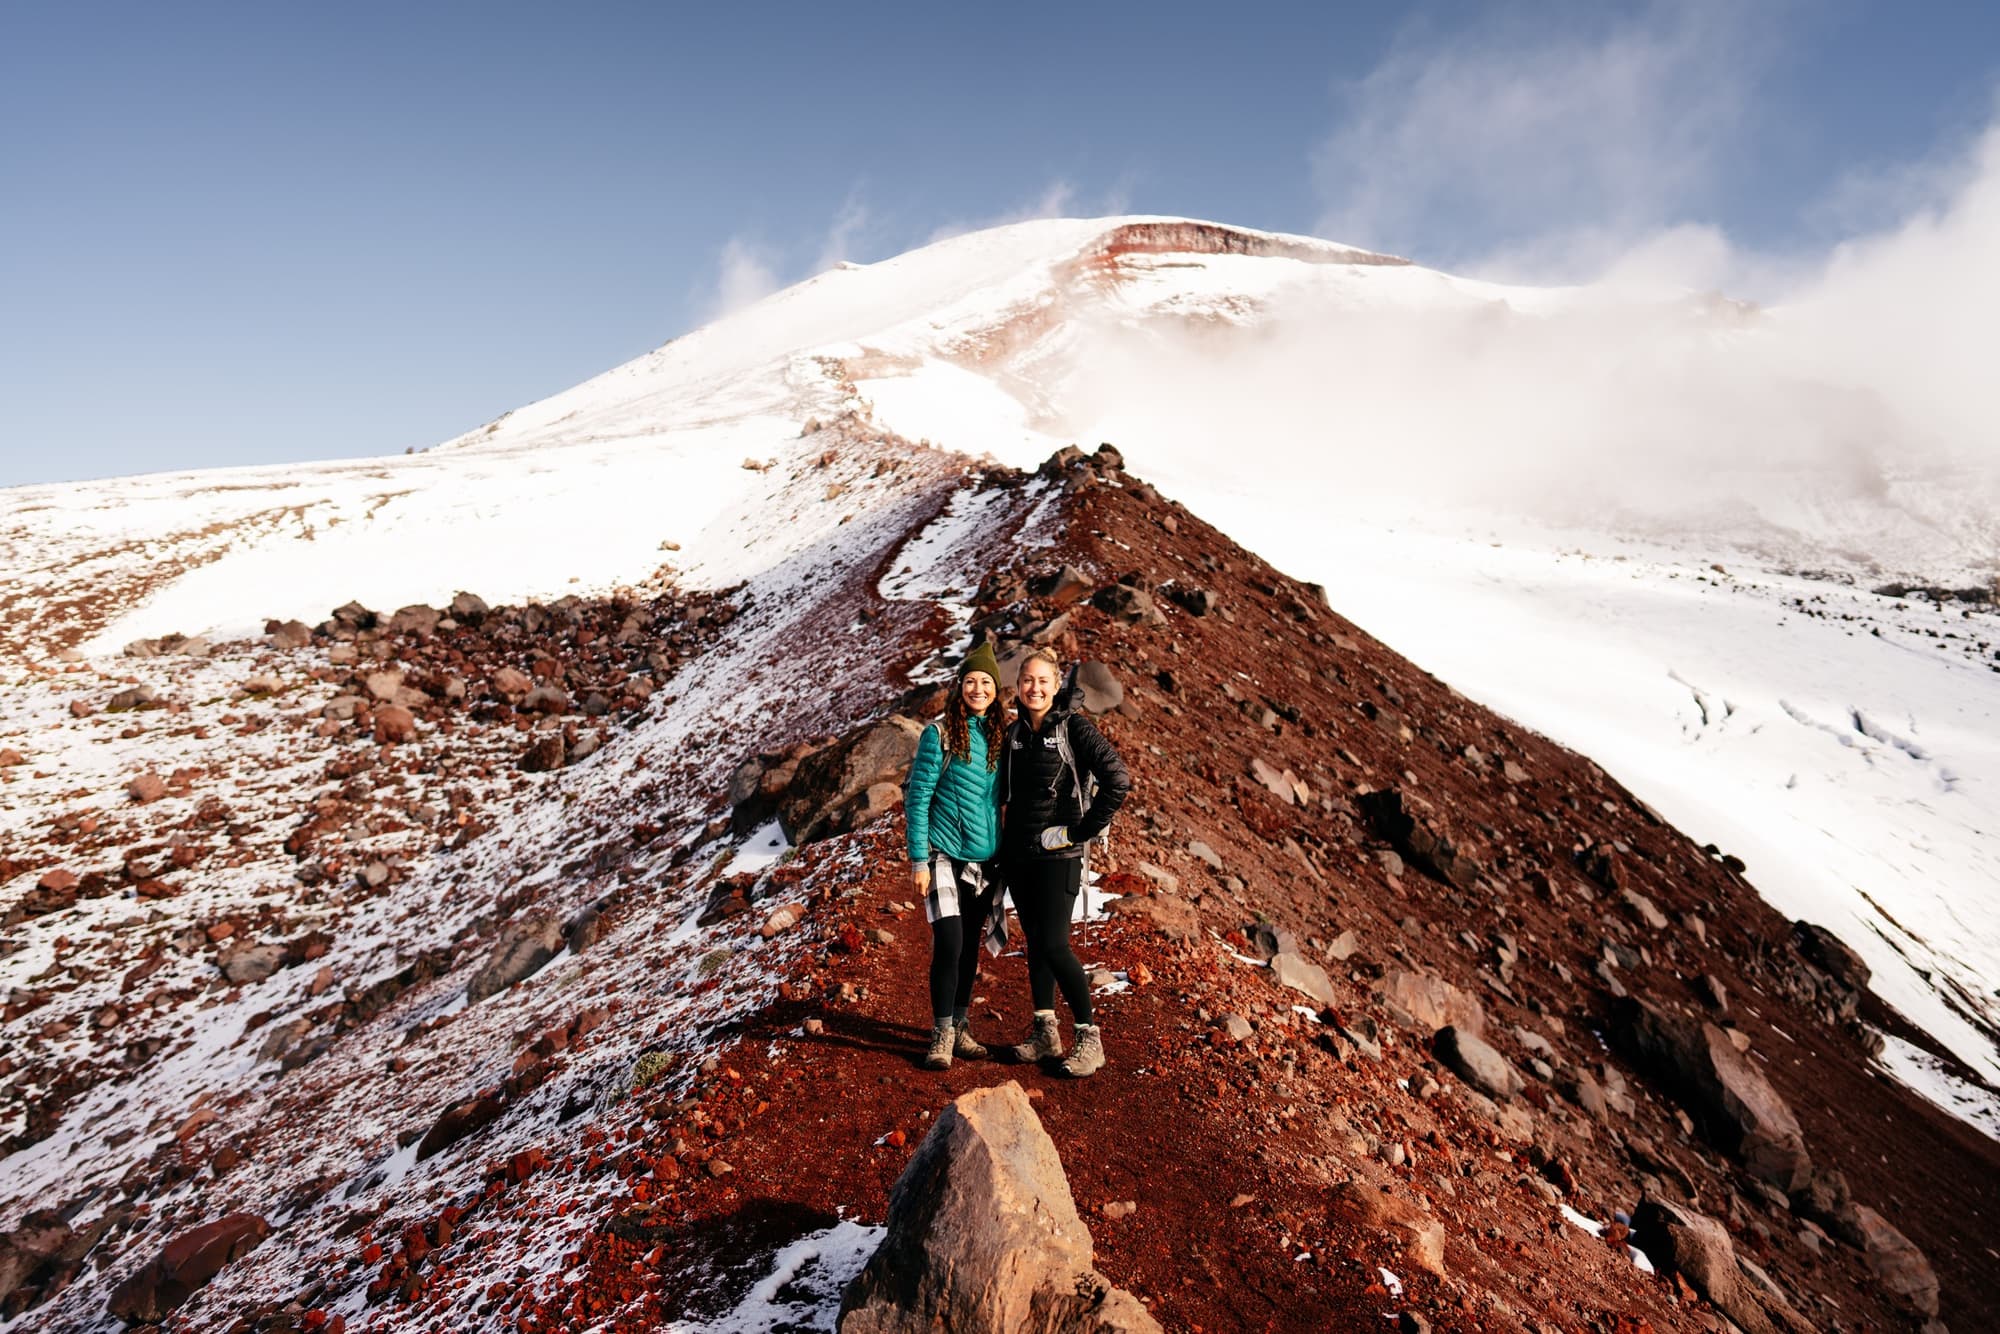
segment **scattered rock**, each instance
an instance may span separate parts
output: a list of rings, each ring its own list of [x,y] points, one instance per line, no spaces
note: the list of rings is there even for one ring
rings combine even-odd
[[[1439,1278],[1449,1277],[1444,1262],[1445,1231],[1442,1223],[1408,1199],[1360,1179],[1349,1179],[1334,1186],[1328,1196],[1328,1210],[1334,1217],[1362,1229],[1393,1234],[1401,1252],[1416,1267]]]
[[[417,1160],[423,1161],[443,1151],[496,1120],[503,1110],[502,1100],[495,1094],[488,1094],[456,1102],[446,1109],[418,1143]]]
[[[1392,967],[1383,974],[1380,995],[1394,1016],[1422,1032],[1431,1033],[1448,1027],[1477,1036],[1485,1032],[1486,1016],[1477,998],[1438,978]]]
[[[1624,903],[1645,925],[1654,930],[1665,930],[1669,925],[1669,920],[1651,899],[1635,890],[1628,888],[1623,890],[1621,896]]]
[[[467,995],[469,1003],[475,1003],[508,988],[542,967],[563,948],[562,926],[552,914],[532,913],[511,921],[502,931],[488,960],[468,984]]]
[[[494,673],[491,679],[491,687],[495,693],[506,699],[515,700],[523,698],[534,688],[532,679],[522,672],[510,666],[503,666]]]
[[[490,608],[484,599],[470,592],[458,591],[447,608],[451,618],[463,624],[477,626],[490,612]]]
[[[373,712],[373,738],[379,744],[393,744],[411,741],[417,736],[417,724],[415,716],[410,709],[396,704],[384,704]]]
[[[796,845],[853,829],[891,808],[901,797],[900,783],[914,756],[922,726],[912,718],[895,715],[863,727],[801,760],[777,812],[788,838]]]
[[[1735,1253],[1729,1234],[1720,1221],[1648,1195],[1633,1216],[1631,1239],[1664,1275],[1678,1274],[1747,1334],[1810,1334],[1813,1329],[1763,1271]]]
[[[126,790],[132,801],[139,804],[147,804],[160,799],[165,795],[167,790],[166,783],[155,773],[147,772],[137,776],[128,783]]]
[[[1098,590],[1090,599],[1092,605],[1107,613],[1115,620],[1129,624],[1160,623],[1165,619],[1151,596],[1143,590],[1123,584],[1112,584]]]
[[[1091,589],[1091,580],[1073,566],[1064,565],[1059,570],[1031,581],[1030,588],[1038,596],[1044,597],[1059,606],[1069,605],[1085,595]]]
[[[1118,708],[1124,702],[1125,690],[1108,665],[1098,661],[1086,661],[1077,666],[1076,683],[1085,709],[1092,714],[1102,714]]]
[[[568,694],[558,686],[543,685],[531,689],[520,701],[517,707],[523,711],[556,715],[571,712],[572,702]]]
[[[1335,1000],[1335,994],[1330,980],[1324,968],[1288,951],[1275,954],[1270,961],[1271,975],[1275,982],[1305,995],[1322,1008],[1332,1006]]]
[[[258,1215],[239,1212],[175,1236],[158,1256],[123,1281],[108,1300],[108,1313],[130,1323],[161,1322],[229,1264],[254,1250],[270,1233],[269,1225]]]
[[[1208,865],[1211,869],[1219,873],[1223,865],[1221,857],[1204,841],[1194,840],[1187,844],[1187,853]]]
[[[1112,899],[1105,907],[1110,915],[1144,918],[1150,922],[1156,931],[1170,941],[1189,942],[1201,938],[1200,922],[1196,909],[1186,901],[1168,894],[1140,895],[1134,894]]]
[[[573,954],[581,954],[595,944],[602,934],[603,926],[600,905],[592,903],[582,908],[563,925],[563,936],[568,947]]]
[[[104,707],[108,711],[122,711],[141,708],[156,703],[159,697],[157,691],[151,686],[141,684],[113,694],[106,702]]]
[[[262,981],[276,973],[286,963],[286,949],[284,945],[269,943],[243,943],[226,950],[218,957],[218,965],[226,979],[234,985],[247,985]]]
[[[1077,1213],[1059,1158],[1020,1084],[1011,1082],[965,1094],[941,1114],[890,1192],[887,1233],[880,1248],[844,1293],[838,1324],[839,1334],[926,1334],[940,1328],[963,1334],[1006,1334],[1029,1329],[1049,1334],[1155,1331],[1161,1328],[1135,1297],[1110,1285],[1094,1268],[1092,1239]]]
[[[1480,874],[1478,864],[1458,850],[1452,840],[1427,819],[1412,812],[1402,793],[1392,788],[1364,794],[1357,799],[1361,810],[1377,832],[1420,867],[1460,890],[1472,888]]]
[[[1280,801],[1288,805],[1297,804],[1303,805],[1311,800],[1310,789],[1288,769],[1277,769],[1259,757],[1253,757],[1248,765],[1250,774],[1262,786]]]
[[[1939,1299],[1938,1280],[1926,1256],[1903,1234],[1868,1205],[1852,1204],[1849,1215],[1853,1234],[1858,1236],[1870,1269],[1898,1305],[1915,1314],[1928,1318],[1937,1316]]]
[[[19,901],[20,910],[27,915],[37,915],[64,910],[75,905],[79,897],[80,877],[65,868],[55,868],[45,873],[32,888]]]
[[[392,632],[413,635],[420,638],[427,638],[437,631],[440,615],[438,609],[422,604],[414,604],[399,609],[391,617],[387,628]]]
[[[266,625],[268,642],[272,647],[283,650],[294,650],[309,646],[312,641],[312,630],[304,623],[295,619],[281,622],[274,621]]]
[[[403,688],[404,676],[403,671],[391,669],[368,673],[362,679],[363,690],[369,698],[379,702],[393,702]]]
[[[1727,1152],[1737,1155],[1752,1173],[1790,1193],[1806,1185],[1813,1169],[1797,1119],[1779,1094],[1718,1027],[1710,1023],[1681,1019],[1632,997],[1617,1001],[1612,1012],[1612,1036],[1629,1054],[1668,1083],[1677,1097],[1693,1112],[1705,1138]]]
[[[1852,992],[1865,989],[1871,977],[1871,970],[1856,952],[1826,928],[1799,919],[1793,926],[1794,941],[1801,954],[1814,965]]]
[[[795,926],[803,917],[805,909],[804,904],[794,903],[787,903],[774,910],[759,928],[758,934],[765,939],[771,939]]]
[[[562,768],[567,758],[567,749],[561,732],[553,730],[539,734],[523,754],[519,764],[522,771],[532,773],[553,771]]]
[[[1436,1033],[1434,1043],[1438,1058],[1463,1080],[1493,1098],[1504,1101],[1517,1096],[1525,1085],[1522,1077],[1505,1057],[1472,1033],[1447,1026]]]

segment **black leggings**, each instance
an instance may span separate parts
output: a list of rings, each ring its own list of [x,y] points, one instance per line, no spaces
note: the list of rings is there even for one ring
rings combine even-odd
[[[1070,918],[1081,885],[1082,863],[1080,859],[1022,858],[1008,863],[1005,882],[1022,922],[1034,1009],[1052,1010],[1058,984],[1077,1024],[1094,1023],[1090,989],[1084,972],[1069,943]]]
[[[941,918],[932,924],[933,944],[929,981],[933,1018],[945,1019],[969,1007],[976,978],[985,925],[993,900],[995,881],[990,865],[987,869],[987,890],[975,896],[967,891],[963,874],[968,864],[954,860],[949,863],[958,882],[959,915]]]

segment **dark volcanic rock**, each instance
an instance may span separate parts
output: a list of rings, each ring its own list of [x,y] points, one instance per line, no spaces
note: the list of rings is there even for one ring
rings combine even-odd
[[[419,1162],[443,1151],[497,1119],[503,1110],[502,1099],[490,1094],[465,1100],[448,1107],[420,1141],[416,1157]]]
[[[1858,991],[1866,988],[1872,971],[1856,952],[1826,928],[1801,920],[1793,925],[1794,940],[1801,954],[1809,961],[1849,990]]]
[[[838,1328],[842,1334],[924,1334],[941,1329],[960,1334],[1007,1334],[1028,1329],[1048,1334],[1156,1331],[1160,1326],[1133,1295],[1113,1287],[1094,1270],[1092,1238],[1078,1215],[1060,1160],[1020,1084],[1011,1082],[965,1094],[942,1113],[891,1190],[884,1242],[843,1296]]]
[[[1099,590],[1090,598],[1091,603],[1116,619],[1130,624],[1155,623],[1163,619],[1150,594],[1140,589],[1121,584],[1113,584]]]
[[[130,1276],[113,1292],[107,1308],[111,1314],[132,1324],[162,1321],[229,1264],[255,1249],[270,1233],[269,1225],[260,1216],[239,1212],[181,1234],[169,1241],[160,1255]]]
[[[532,773],[553,771],[562,768],[567,758],[567,748],[562,735],[559,731],[550,731],[541,734],[531,743],[521,758],[520,766],[523,771]]]
[[[1747,1061],[1725,1032],[1710,1023],[1679,1018],[1633,998],[1618,1001],[1611,1020],[1614,1039],[1628,1054],[1668,1084],[1678,1099],[1693,1113],[1706,1139],[1739,1157],[1753,1174],[1789,1192],[1805,1187],[1813,1169],[1796,1116],[1764,1076]]]
[[[503,930],[487,962],[472,979],[467,988],[468,1001],[475,1003],[499,992],[528,976],[552,959],[564,945],[561,924],[554,916],[536,913],[510,922]]]
[[[858,804],[874,808],[868,791],[878,785],[899,785],[914,757],[922,726],[914,720],[897,714],[857,730],[833,744],[802,759],[777,811],[788,838],[797,845],[854,827]]]
[[[1451,839],[1425,818],[1412,812],[1400,791],[1390,788],[1364,794],[1357,799],[1362,811],[1376,832],[1419,866],[1458,889],[1468,889],[1478,880],[1479,868],[1470,858],[1458,851]]]

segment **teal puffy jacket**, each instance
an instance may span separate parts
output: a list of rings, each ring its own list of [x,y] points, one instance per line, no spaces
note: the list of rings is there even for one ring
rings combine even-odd
[[[908,852],[912,862],[928,861],[934,852],[962,861],[985,861],[996,855],[999,844],[998,772],[987,768],[985,735],[979,725],[968,726],[969,757],[945,763],[939,722],[924,728],[905,788],[905,804]]]

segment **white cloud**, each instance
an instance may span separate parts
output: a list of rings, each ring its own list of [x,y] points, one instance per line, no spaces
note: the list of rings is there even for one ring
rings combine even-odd
[[[1610,29],[1578,33],[1575,22],[1553,38],[1507,23],[1490,23],[1442,40],[1413,28],[1373,72],[1343,89],[1346,114],[1315,155],[1314,176],[1325,203],[1317,230],[1340,241],[1406,254],[1430,264],[1461,265],[1476,258],[1458,238],[1480,236],[1480,269],[1498,276],[1571,279],[1600,269],[1639,236],[1693,220],[1690,214],[1715,185],[1716,166],[1740,119],[1765,46],[1747,8],[1706,3],[1657,7]]]
[[[1053,218],[1088,216],[1107,216],[1123,212],[1125,207],[1125,186],[1122,180],[1093,206],[1083,205],[1075,187],[1067,180],[1056,178],[1046,183],[1037,195],[999,213],[974,219],[955,219],[935,227],[925,243],[933,243],[970,232],[1021,222]]]
[[[721,318],[756,302],[778,290],[781,285],[771,253],[758,244],[739,238],[731,238],[724,246],[720,255],[713,294],[708,304],[706,319]]]
[[[811,269],[813,273],[823,272],[839,262],[856,260],[856,246],[871,230],[872,217],[863,199],[860,187],[856,186],[846,197],[829,225]]]

